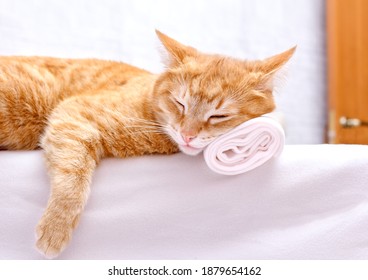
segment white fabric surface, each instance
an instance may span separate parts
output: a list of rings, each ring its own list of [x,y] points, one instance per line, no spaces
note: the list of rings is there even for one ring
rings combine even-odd
[[[205,52],[221,53],[245,59],[253,59],[264,58],[286,50],[298,44],[295,55],[291,63],[285,85],[276,94],[278,108],[285,113],[286,127],[286,143],[291,144],[308,144],[323,143],[326,118],[325,29],[325,1],[317,0],[180,0],[64,0],[60,1],[38,0],[0,0],[0,55],[34,55],[70,57],[92,57],[119,60],[156,72],[161,72],[162,66],[157,48],[159,44],[154,31],[156,28],[182,42],[196,47]]]
[[[220,174],[227,175],[237,175],[251,170],[263,164],[272,158],[280,155],[283,150],[285,139],[284,131],[278,120],[270,114],[259,117],[249,120],[236,127],[227,133],[217,138],[206,147],[203,154],[205,161],[210,169]]]
[[[368,146],[350,145],[287,145],[280,157],[242,175],[226,176],[213,173],[206,165],[202,157],[191,157],[180,154],[169,156],[150,156],[126,159],[104,159],[94,175],[90,199],[69,247],[59,257],[63,259],[368,259]],[[21,152],[0,151],[0,259],[35,259],[42,258],[34,248],[34,228],[46,204],[49,192],[48,179],[45,169],[41,151]]]

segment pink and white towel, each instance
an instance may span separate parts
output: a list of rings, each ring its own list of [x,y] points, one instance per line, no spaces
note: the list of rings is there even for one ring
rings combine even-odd
[[[285,136],[284,131],[279,121],[275,118],[269,115],[265,115],[260,117],[252,119],[243,123],[227,133],[219,137],[205,148],[204,153],[204,158],[209,168],[218,173],[226,175],[237,175],[251,170],[263,164],[272,158],[278,156],[282,153],[285,141]]]

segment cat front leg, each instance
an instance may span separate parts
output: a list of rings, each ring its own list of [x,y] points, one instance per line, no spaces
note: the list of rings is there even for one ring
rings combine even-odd
[[[102,151],[99,131],[91,124],[86,122],[69,119],[61,121],[57,120],[51,120],[42,140],[42,147],[45,151],[45,155],[51,181],[51,192],[47,207],[36,229],[37,240],[36,245],[39,251],[49,258],[54,258],[65,248],[71,238],[73,230],[77,224],[90,192],[90,185],[93,172],[98,162],[102,155]]]

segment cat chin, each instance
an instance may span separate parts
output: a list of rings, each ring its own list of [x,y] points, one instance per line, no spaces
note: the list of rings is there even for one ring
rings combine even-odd
[[[179,145],[179,149],[185,154],[192,156],[196,156],[197,155],[203,151],[203,148],[196,148],[188,146]]]

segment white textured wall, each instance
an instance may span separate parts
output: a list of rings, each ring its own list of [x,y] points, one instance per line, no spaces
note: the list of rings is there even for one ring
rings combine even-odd
[[[0,0],[0,55],[42,55],[68,57],[93,57],[120,60],[157,72],[161,69],[154,29],[157,28],[184,43],[192,45],[203,51],[221,53],[242,58],[263,58],[282,51],[297,44],[297,52],[289,70],[288,82],[277,95],[278,108],[285,114],[288,144],[305,143],[321,143],[323,139],[326,101],[324,30],[324,1],[316,0],[158,0],[65,0],[61,1],[39,0]]]

